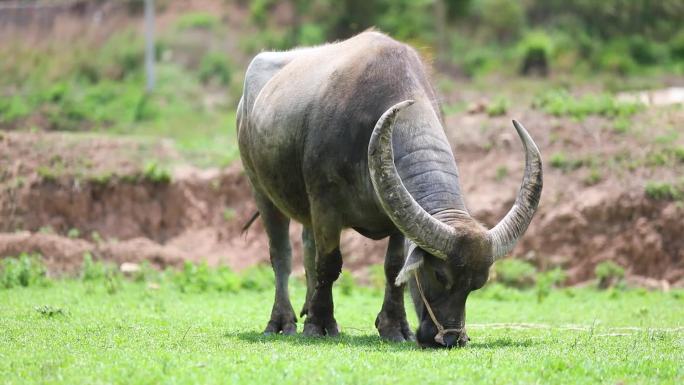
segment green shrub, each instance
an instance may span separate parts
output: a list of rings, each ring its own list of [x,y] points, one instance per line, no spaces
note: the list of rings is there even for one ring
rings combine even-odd
[[[469,50],[463,54],[463,58],[460,58],[461,62],[461,68],[466,75],[470,77],[475,77],[483,75],[491,71],[497,64],[497,57],[495,52],[490,48],[484,47],[486,48],[478,48]]]
[[[325,42],[326,40],[325,32],[322,26],[312,23],[304,23],[300,28],[299,33],[297,39],[298,39],[297,43],[300,45],[305,46],[317,45]]]
[[[107,275],[108,270],[114,269],[112,268],[114,267],[105,265],[102,261],[94,261],[91,253],[87,252],[84,255],[81,270],[81,279],[84,281],[98,281],[104,279]]]
[[[670,54],[672,58],[680,60],[684,60],[684,29],[681,29],[678,33],[673,36],[669,42]]]
[[[342,270],[341,274],[336,283],[340,289],[342,294],[348,296],[352,294],[356,286],[355,280],[352,274],[347,270]]]
[[[220,20],[218,16],[213,14],[202,12],[192,12],[180,16],[176,22],[176,27],[181,30],[195,29],[199,29],[212,30],[220,25]]]
[[[49,318],[50,318],[61,315],[65,315],[67,313],[61,308],[48,305],[42,305],[44,306],[39,306],[34,308],[34,310],[42,316]]]
[[[603,174],[601,170],[597,168],[592,168],[587,176],[584,180],[585,185],[590,186],[594,185],[600,182],[603,178]]]
[[[171,180],[171,173],[166,169],[159,165],[159,163],[155,161],[150,161],[144,167],[142,175],[145,180],[155,183],[164,184],[168,184]]]
[[[245,270],[242,275],[242,284],[241,286],[243,289],[259,291],[272,290],[275,284],[275,279],[273,271],[270,266],[264,265],[257,265]]]
[[[547,31],[533,31],[525,34],[518,44],[517,50],[518,54],[521,59],[520,73],[526,75],[536,73],[544,76],[548,74],[551,60],[553,53],[553,43]]]
[[[550,165],[555,168],[565,171],[569,171],[574,170],[579,168],[583,166],[584,161],[577,159],[569,159],[565,153],[561,152],[557,152],[552,154],[550,160]]]
[[[658,200],[678,200],[684,198],[684,189],[679,188],[673,184],[666,182],[660,182],[648,181],[645,186],[645,192],[647,196],[653,199]]]
[[[8,257],[1,261],[0,266],[0,288],[9,289],[15,287],[27,287],[37,285],[45,285],[49,282],[46,279],[46,269],[41,259],[41,256],[37,254],[30,254],[22,253],[18,258]]]
[[[227,55],[219,52],[208,52],[202,57],[199,67],[198,74],[201,81],[206,84],[212,81],[215,81],[222,85],[226,86],[230,84],[232,73],[232,69],[229,61]]]
[[[201,293],[210,291],[225,292],[236,292],[245,284],[246,280],[241,280],[239,276],[226,266],[222,266],[214,269],[210,268],[206,262],[195,264],[189,261],[185,261],[182,271],[171,273],[172,280],[178,289],[184,293]]]
[[[275,0],[251,0],[249,6],[250,16],[253,23],[260,27],[264,27],[265,26],[269,16],[269,11],[271,7],[275,4]]]
[[[541,273],[537,277],[537,281],[535,286],[536,290],[537,301],[540,303],[550,294],[551,289],[560,285],[567,279],[567,274],[561,268],[557,267],[555,269]]]
[[[482,0],[475,3],[475,12],[481,21],[480,28],[488,35],[500,41],[509,41],[519,37],[525,25],[525,11],[522,2],[505,0]]]
[[[684,146],[680,146],[675,148],[672,150],[672,153],[674,157],[677,162],[684,163]]]
[[[496,263],[494,266],[496,281],[508,286],[518,288],[528,288],[535,284],[536,276],[536,269],[534,266],[527,262],[515,259],[505,259]]]
[[[629,47],[630,55],[634,60],[637,63],[641,65],[647,65],[664,64],[668,59],[668,48],[662,44],[639,35],[629,38]]]
[[[620,117],[622,118],[631,116],[640,110],[644,106],[636,102],[625,102],[619,101],[613,96],[609,94],[590,94],[579,97],[575,97],[570,94],[564,89],[558,89],[545,92],[537,96],[533,103],[533,107],[541,109],[547,113],[556,116],[570,116],[579,119],[583,119],[590,115],[597,115],[612,118]]]
[[[24,97],[18,95],[5,97],[5,96],[0,97],[0,123],[11,123],[19,119],[29,116],[33,108],[33,106],[28,103]]]
[[[495,180],[497,181],[501,181],[505,179],[508,175],[508,170],[506,166],[499,166],[496,170]]]
[[[515,288],[509,287],[497,282],[490,282],[481,289],[474,294],[483,298],[499,301],[513,301],[521,299],[522,295],[521,291]]]
[[[491,117],[498,116],[502,116],[506,114],[508,110],[509,102],[506,98],[502,97],[498,97],[491,102],[487,105],[486,110],[487,114]]]
[[[625,273],[624,268],[623,268],[612,261],[605,261],[596,265],[594,272],[598,280],[598,287],[602,289],[606,289],[618,285],[624,279]]]
[[[131,76],[139,75],[141,74],[144,61],[144,45],[142,37],[137,33],[133,31],[127,31],[113,35],[109,40],[108,39],[98,51],[95,66],[99,67],[101,72],[100,78],[106,78],[119,81]]]
[[[72,239],[79,238],[81,234],[79,229],[75,228],[71,228],[67,233],[67,237]]]

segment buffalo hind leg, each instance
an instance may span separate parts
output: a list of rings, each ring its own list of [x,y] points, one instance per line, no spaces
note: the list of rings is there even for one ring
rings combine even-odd
[[[315,289],[309,304],[307,317],[304,326],[304,332],[306,336],[318,337],[327,335],[333,337],[339,335],[339,329],[334,316],[334,309],[332,291],[333,282],[340,276],[342,260],[339,248],[340,227],[322,224],[314,222],[313,226],[316,251],[315,269],[316,275]]]
[[[411,331],[407,322],[404,304],[404,285],[397,287],[394,283],[396,278],[404,263],[404,236],[395,234],[390,237],[384,264],[384,268],[386,279],[386,283],[385,294],[382,308],[377,317],[375,323],[381,337],[388,340],[400,342],[407,341],[415,341],[415,336]]]
[[[296,334],[296,325],[297,319],[290,301],[288,287],[288,282],[291,271],[291,247],[289,237],[289,219],[284,215],[267,199],[262,195],[255,192],[255,197],[260,214],[269,239],[269,250],[271,263],[275,274],[275,299],[270,319],[264,331],[265,334],[276,334],[281,332],[287,335]]]
[[[302,232],[303,254],[303,263],[305,268],[305,272],[307,288],[305,302],[300,313],[300,317],[307,315],[310,304],[316,285],[316,245],[314,239],[313,231],[308,227],[304,227]]]

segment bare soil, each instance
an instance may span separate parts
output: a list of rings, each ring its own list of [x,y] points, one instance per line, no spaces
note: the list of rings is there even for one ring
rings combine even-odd
[[[159,267],[176,266],[188,260],[228,265],[236,269],[268,261],[267,239],[259,220],[243,235],[240,228],[255,210],[248,183],[238,163],[224,170],[188,168],[169,143],[79,134],[12,132],[0,132],[0,256],[15,256],[23,252],[41,253],[52,272],[73,272],[79,267],[85,253],[119,263],[147,260]],[[508,118],[514,116],[525,124],[543,152],[545,163],[545,184],[539,212],[513,255],[530,261],[542,268],[561,266],[569,272],[569,284],[591,280],[596,263],[609,259],[625,267],[634,280],[680,284],[684,281],[684,206],[681,202],[650,199],[643,190],[647,180],[678,182],[684,173],[684,164],[648,165],[649,154],[662,150],[654,139],[660,133],[651,127],[662,127],[662,131],[684,120],[682,108],[653,109],[634,117],[632,131],[620,134],[611,129],[611,121],[592,117],[581,122],[548,116],[539,111],[513,108],[505,117],[489,117],[482,113],[453,115],[447,119],[448,133],[454,147],[466,200],[473,216],[490,227],[503,217],[512,204],[522,176],[523,152]],[[383,259],[386,241],[371,241],[350,230],[343,234],[342,249],[346,267],[357,272]],[[592,158],[592,165],[566,171],[550,166],[549,158],[560,152],[572,159]],[[291,226],[295,272],[302,273],[300,225]],[[155,180],[144,172],[151,159],[170,170],[172,181]],[[620,163],[621,155],[627,154],[633,162],[629,168]],[[600,178],[587,178],[594,169],[600,171]]]

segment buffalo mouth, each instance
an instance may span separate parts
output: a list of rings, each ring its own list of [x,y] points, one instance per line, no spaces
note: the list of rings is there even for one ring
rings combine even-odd
[[[459,333],[448,332],[443,335],[443,344],[436,341],[435,338],[438,332],[436,328],[430,323],[425,323],[421,322],[421,326],[416,331],[416,343],[422,348],[445,348],[449,349],[457,347],[465,347],[470,340],[464,329]]]

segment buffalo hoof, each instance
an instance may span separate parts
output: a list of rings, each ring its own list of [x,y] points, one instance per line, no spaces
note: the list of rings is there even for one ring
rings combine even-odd
[[[317,322],[314,320],[310,320],[308,318],[304,325],[303,334],[308,337],[322,337],[324,336],[335,337],[339,336],[339,329],[337,324],[334,319],[326,322]]]
[[[381,337],[382,338],[389,341],[396,342],[415,341],[415,335],[410,329],[408,323],[405,318],[395,319],[388,317],[386,313],[380,312],[376,318],[375,325]]]
[[[278,334],[282,332],[283,335],[295,335],[297,331],[296,318],[293,314],[288,316],[282,316],[272,315],[271,319],[268,323],[264,331],[264,335],[269,335]]]

